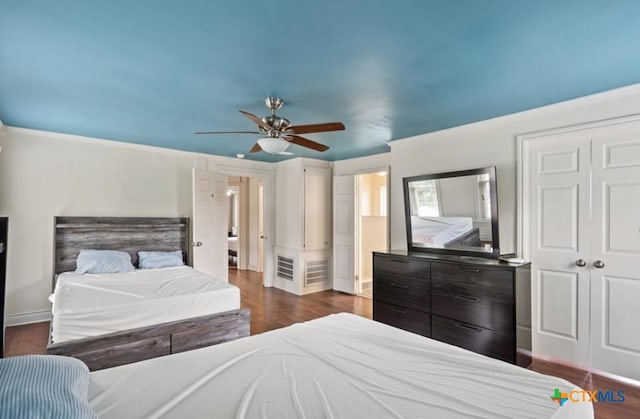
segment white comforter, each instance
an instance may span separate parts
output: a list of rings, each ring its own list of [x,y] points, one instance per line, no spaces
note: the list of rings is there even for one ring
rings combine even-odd
[[[186,266],[172,268],[141,270],[125,273],[101,274],[86,274],[64,273],[58,277],[52,300],[52,341],[56,343],[78,338],[93,336],[166,322],[232,310],[240,308],[240,293],[238,288],[222,280],[217,279]]]
[[[91,373],[90,404],[100,418],[265,418],[275,419],[298,418],[421,418],[452,419],[459,418],[524,419],[528,418],[579,419],[594,418],[591,403],[566,403],[561,407],[549,398],[557,387],[564,393],[576,388],[572,383],[544,375],[350,314],[343,313],[214,346]]]

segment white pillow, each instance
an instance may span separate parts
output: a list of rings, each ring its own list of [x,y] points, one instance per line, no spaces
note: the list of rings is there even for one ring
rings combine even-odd
[[[176,251],[167,252],[159,251],[142,251],[138,252],[138,269],[150,269],[171,267],[184,266],[182,251],[178,250]]]
[[[136,270],[131,262],[131,258],[129,254],[121,251],[105,250],[82,250],[78,256],[76,263],[77,267],[75,272],[81,274],[88,273],[92,274],[105,273],[109,273],[130,272]]]

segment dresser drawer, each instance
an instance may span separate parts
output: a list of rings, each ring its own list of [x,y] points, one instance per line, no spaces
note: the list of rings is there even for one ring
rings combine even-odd
[[[397,306],[390,304],[383,303],[379,301],[374,301],[373,306],[373,319],[380,322],[411,332],[425,336],[431,336],[431,318],[430,314]]]
[[[424,278],[412,277],[407,277],[387,274],[375,276],[373,283],[373,300],[380,301],[407,308],[422,311],[429,311],[430,297],[429,280]]]
[[[431,313],[451,318],[507,333],[511,333],[514,329],[514,308],[513,304],[494,302],[481,299],[468,297],[460,295],[446,295],[435,292],[431,294]]]
[[[422,261],[400,256],[388,256],[374,255],[373,264],[373,269],[374,275],[381,273],[388,273],[403,276],[429,278],[430,274],[430,263],[427,261]]]
[[[515,362],[515,336],[483,328],[466,323],[443,318],[432,314],[432,338],[444,342],[511,363]]]
[[[486,302],[491,301],[513,304],[514,299],[514,288],[513,279],[514,275],[512,271],[478,266],[469,266],[437,263],[433,263],[431,267],[432,288],[432,292],[446,295],[457,296],[479,299]]]

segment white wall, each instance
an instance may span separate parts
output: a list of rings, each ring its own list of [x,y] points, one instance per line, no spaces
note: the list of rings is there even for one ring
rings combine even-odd
[[[390,142],[391,185],[390,190],[391,213],[390,244],[392,249],[406,249],[406,239],[402,185],[403,177],[454,170],[493,166],[497,166],[498,200],[501,253],[508,253],[516,250],[516,193],[517,175],[516,136],[522,134],[634,114],[640,112],[640,85],[632,86],[507,116],[397,141]]]
[[[9,217],[9,223],[6,310],[9,324],[19,322],[18,317],[27,318],[33,313],[42,315],[51,309],[47,298],[51,291],[53,264],[53,216],[180,216],[191,217],[192,200],[191,171],[194,166],[214,170],[218,167],[240,166],[272,170],[270,164],[107,141],[7,127],[6,134],[0,137],[0,215]]]

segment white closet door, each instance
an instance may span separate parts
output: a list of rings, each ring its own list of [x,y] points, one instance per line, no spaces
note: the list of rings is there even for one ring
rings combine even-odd
[[[581,260],[589,261],[590,137],[587,132],[575,132],[525,140],[524,172],[529,214],[526,227],[529,237],[528,252],[525,256],[532,261],[532,340],[533,352],[584,365],[589,365],[589,296],[590,292],[589,265],[581,267]]]
[[[638,330],[638,320],[640,316],[640,125],[635,122],[594,130],[592,138],[593,207],[592,254],[590,267],[592,288],[592,368],[640,380],[640,334]]]
[[[194,245],[193,250],[193,261],[194,269],[226,281],[228,280],[228,245],[227,236],[229,213],[228,199],[226,194],[227,186],[227,176],[221,174],[193,168],[193,239]]]
[[[343,176],[334,176],[333,187],[333,262],[333,289],[339,291],[351,294],[356,294],[356,284],[354,268],[355,248],[355,230],[354,226],[355,208],[355,175],[345,175]]]
[[[304,240],[303,242],[305,250],[318,250],[329,249],[331,238],[331,169],[327,167],[312,167],[310,166],[305,168],[304,173]]]

